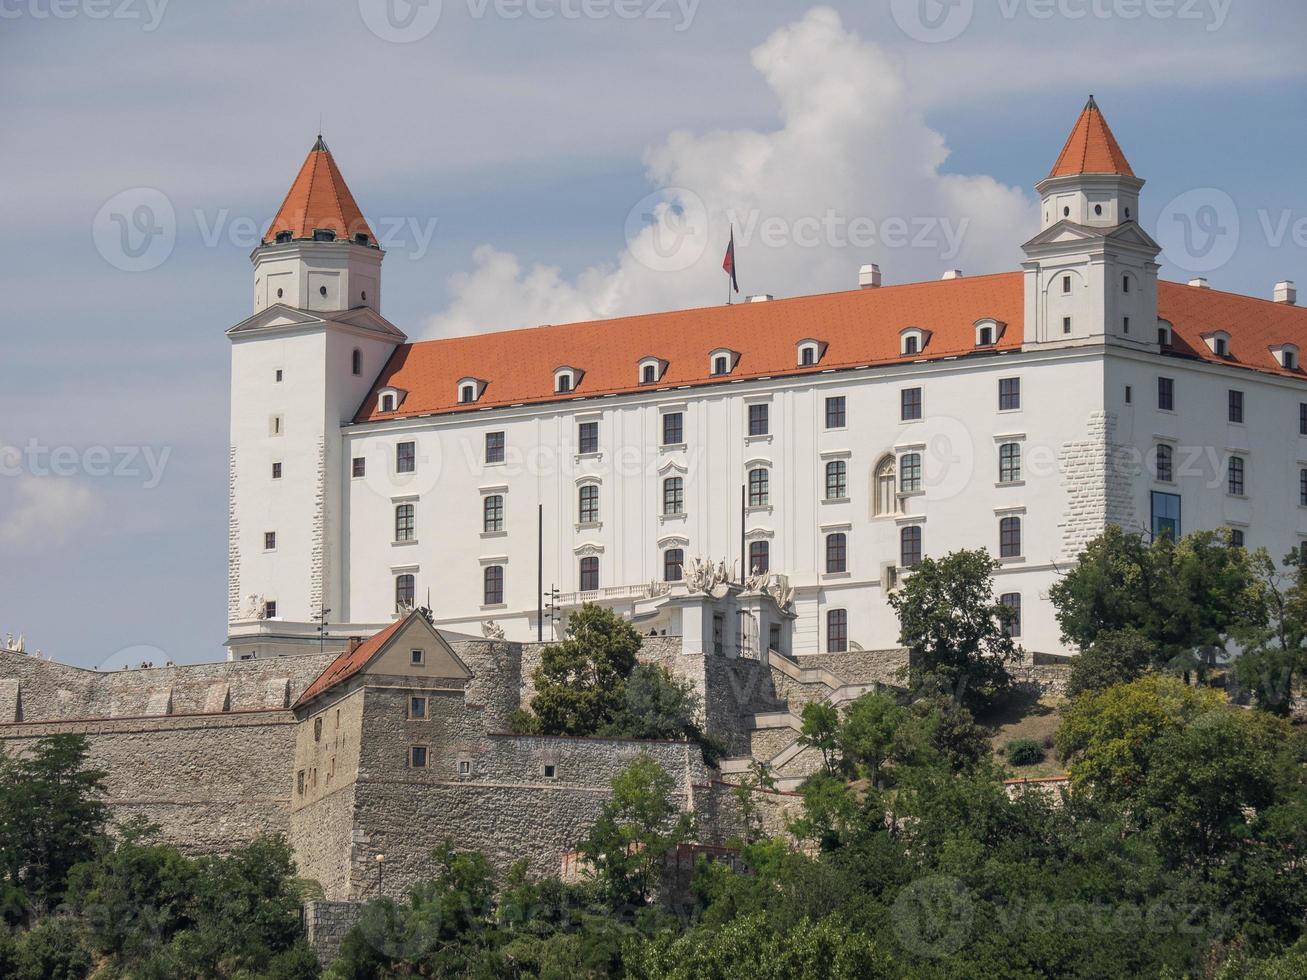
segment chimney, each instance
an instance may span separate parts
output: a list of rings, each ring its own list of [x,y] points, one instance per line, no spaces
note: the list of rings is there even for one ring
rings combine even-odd
[[[1195,288],[1204,289],[1210,288],[1208,281],[1205,277],[1197,277],[1189,280],[1188,285]]]
[[[882,276],[880,268],[878,264],[868,264],[862,266],[859,270],[858,282],[861,289],[879,288],[882,284]]]
[[[767,302],[773,300],[774,298],[772,294],[758,294],[756,295],[751,295],[747,297],[747,302],[754,303]]]
[[[963,274],[962,270],[956,269],[945,271],[941,279],[943,281],[959,279],[963,278]]]
[[[1292,306],[1296,305],[1297,296],[1295,283],[1292,281],[1282,281],[1276,284],[1274,292],[1274,301],[1280,304]]]
[[[354,636],[348,638],[347,649],[346,653],[353,653],[363,644],[363,638]]]

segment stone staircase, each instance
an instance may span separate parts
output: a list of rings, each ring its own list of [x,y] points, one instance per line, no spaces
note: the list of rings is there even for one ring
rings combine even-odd
[[[723,760],[719,768],[724,777],[739,776],[748,772],[756,762],[764,764],[776,780],[779,791],[794,791],[821,763],[820,753],[799,743],[802,708],[812,701],[841,706],[889,682],[885,676],[874,679],[864,676],[852,680],[823,665],[805,666],[775,651],[768,651],[768,663],[779,699],[785,705],[784,709],[752,714],[750,721],[750,755]],[[866,664],[854,665],[853,674],[867,675]]]

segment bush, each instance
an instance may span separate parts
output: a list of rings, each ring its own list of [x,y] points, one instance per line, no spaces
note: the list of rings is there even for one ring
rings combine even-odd
[[[1017,766],[1025,766],[1037,764],[1043,761],[1045,757],[1045,749],[1040,742],[1030,738],[1017,738],[1008,742],[1004,750],[1010,764]]]

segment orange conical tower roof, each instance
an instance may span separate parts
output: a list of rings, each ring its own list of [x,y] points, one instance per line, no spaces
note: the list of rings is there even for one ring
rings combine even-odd
[[[1049,178],[1083,174],[1111,174],[1130,177],[1135,176],[1125,156],[1092,95],[1091,95],[1050,174]]]
[[[361,234],[367,235],[367,244],[376,244],[376,239],[347,186],[320,133],[264,237],[264,242],[275,241],[280,233],[289,233],[291,239],[313,239],[315,230],[331,229],[337,238],[352,239]]]

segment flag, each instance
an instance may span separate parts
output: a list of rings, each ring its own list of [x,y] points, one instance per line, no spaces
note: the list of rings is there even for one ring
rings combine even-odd
[[[730,241],[723,260],[723,269],[729,277],[731,285],[735,293],[739,293],[738,281],[736,275],[734,242],[733,237],[733,228],[732,226]]]

